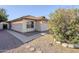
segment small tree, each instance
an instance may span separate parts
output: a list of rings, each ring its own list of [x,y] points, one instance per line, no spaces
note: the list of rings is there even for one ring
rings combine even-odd
[[[62,42],[71,43],[79,43],[79,9],[60,9],[56,10],[53,14],[52,12],[49,16],[50,18],[49,22],[49,26],[51,30],[52,34],[53,32],[53,37],[57,40]]]
[[[0,9],[0,22],[1,22],[9,20],[7,18],[8,16],[5,9],[1,8]]]

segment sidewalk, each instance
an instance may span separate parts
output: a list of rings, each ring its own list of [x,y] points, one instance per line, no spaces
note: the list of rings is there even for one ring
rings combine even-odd
[[[24,43],[28,42],[32,40],[41,36],[42,36],[40,33],[29,37],[19,33],[14,31],[8,30],[6,31],[11,34]]]

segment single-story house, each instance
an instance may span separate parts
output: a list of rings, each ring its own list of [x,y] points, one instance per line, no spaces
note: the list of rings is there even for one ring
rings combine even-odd
[[[24,16],[10,21],[8,22],[9,24],[9,29],[10,29],[20,32],[24,32],[37,31],[44,31],[48,30],[48,19],[43,16],[37,17],[29,15],[28,16]]]

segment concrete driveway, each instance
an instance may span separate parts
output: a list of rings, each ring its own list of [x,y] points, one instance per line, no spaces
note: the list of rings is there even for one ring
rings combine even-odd
[[[0,52],[3,51],[11,49],[16,48],[22,45],[23,43],[15,37],[9,33],[5,30],[1,30],[3,31],[0,31]]]

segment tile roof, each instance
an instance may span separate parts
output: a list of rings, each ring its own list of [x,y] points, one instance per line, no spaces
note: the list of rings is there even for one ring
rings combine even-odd
[[[42,16],[37,17],[29,15],[25,16],[12,20],[8,22],[13,22],[25,19],[27,20],[31,20],[40,21],[48,21],[48,19],[46,17]]]

